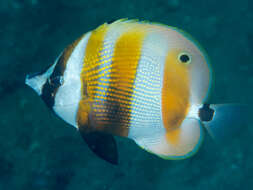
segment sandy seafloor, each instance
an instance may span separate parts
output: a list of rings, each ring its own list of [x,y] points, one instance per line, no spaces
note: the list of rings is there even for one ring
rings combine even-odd
[[[135,18],[163,23],[181,28],[194,36],[207,51],[210,57],[215,75],[214,87],[211,93],[209,102],[216,103],[234,102],[247,103],[252,103],[253,71],[253,0],[138,0],[134,1],[128,0],[115,1],[111,0],[78,0],[74,1],[66,0],[0,0],[0,137],[0,190],[77,190],[81,189],[104,190],[132,190],[139,189],[152,190],[156,189],[183,190],[201,190],[205,189],[218,190],[253,190],[253,123],[241,128],[237,135],[226,144],[215,144],[207,134],[203,145],[198,153],[192,158],[181,161],[167,161],[145,152],[128,139],[117,138],[120,157],[120,162],[118,166],[113,166],[95,156],[88,148],[76,130],[54,116],[47,108],[40,98],[30,89],[24,85],[25,74],[42,70],[57,57],[63,48],[82,34],[107,21],[111,21],[121,18]]]

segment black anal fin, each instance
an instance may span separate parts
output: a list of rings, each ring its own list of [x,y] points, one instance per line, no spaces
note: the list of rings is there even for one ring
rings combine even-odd
[[[117,165],[118,163],[118,154],[116,141],[112,135],[99,132],[94,132],[86,133],[81,130],[80,131],[81,135],[84,140],[92,151],[98,156],[108,162],[112,164]]]

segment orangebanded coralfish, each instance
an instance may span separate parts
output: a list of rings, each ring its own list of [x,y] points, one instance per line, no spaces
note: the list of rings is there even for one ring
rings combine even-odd
[[[176,28],[154,23],[124,20],[120,20],[109,24],[103,24],[96,29],[85,34],[65,49],[51,66],[46,71],[26,78],[26,84],[33,88],[51,109],[62,119],[79,130],[90,148],[100,157],[114,164],[118,162],[117,147],[113,135],[127,137],[133,140],[141,147],[147,151],[165,159],[184,159],[194,154],[200,146],[203,136],[203,126],[205,126],[214,138],[222,139],[228,131],[225,126],[240,126],[244,120],[235,116],[239,110],[242,115],[248,111],[243,106],[207,104],[207,97],[211,84],[211,71],[207,56],[203,50],[188,34]]]

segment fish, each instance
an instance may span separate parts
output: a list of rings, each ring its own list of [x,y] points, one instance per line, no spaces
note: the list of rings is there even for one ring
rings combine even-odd
[[[64,121],[78,130],[90,149],[99,157],[112,164],[118,164],[118,149],[115,136],[123,137],[131,139],[141,148],[163,159],[176,160],[189,158],[197,152],[202,144],[205,131],[218,141],[224,140],[234,131],[246,124],[248,117],[248,106],[237,104],[217,104],[208,102],[208,97],[212,84],[212,71],[207,53],[191,35],[178,28],[157,23],[136,20],[120,19],[109,24],[105,23],[95,29],[84,34],[63,50],[54,62],[44,71],[31,75],[26,76],[25,83],[33,89],[53,112]]]

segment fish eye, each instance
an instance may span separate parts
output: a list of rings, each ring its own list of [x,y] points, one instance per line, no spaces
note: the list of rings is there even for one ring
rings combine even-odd
[[[62,76],[58,76],[53,78],[51,78],[53,79],[49,78],[49,84],[53,86],[58,87],[62,85],[63,83],[63,77]]]
[[[191,57],[188,53],[184,52],[182,54],[181,52],[178,56],[178,60],[182,63],[186,64],[190,64],[191,62]]]

